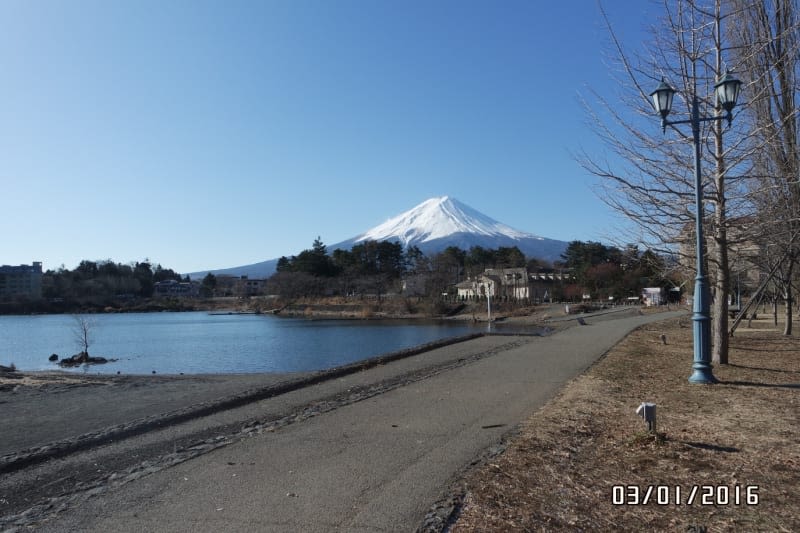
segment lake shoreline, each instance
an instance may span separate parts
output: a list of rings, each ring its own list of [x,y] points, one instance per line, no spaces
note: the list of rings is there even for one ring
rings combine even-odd
[[[16,304],[0,303],[0,316],[39,316],[84,314],[89,315],[178,312],[207,312],[213,314],[250,314],[297,318],[334,319],[385,319],[418,320],[450,318],[486,320],[487,307],[485,301],[430,301],[417,297],[386,296],[380,299],[335,297],[301,299],[287,302],[278,298],[266,297],[254,297],[246,299],[231,297],[207,299],[180,299],[158,298],[128,303],[114,303],[110,305],[78,305],[41,301]],[[492,318],[499,319],[510,315],[525,316],[544,310],[563,314],[564,304],[528,304],[512,302],[492,301]]]
[[[129,374],[84,374],[65,371],[0,372],[0,402],[5,404],[0,420],[3,427],[15,428],[0,439],[0,472],[13,471],[52,458],[122,438],[143,433],[152,429],[197,418],[360,372],[435,350],[465,343],[494,334],[481,332],[426,343],[324,370],[309,372],[272,373],[162,374],[151,375]]]
[[[111,486],[119,476],[140,474],[139,464],[151,465],[151,457],[163,456],[168,463],[177,453],[202,454],[233,439],[246,437],[251,429],[263,427],[268,431],[341,406],[426,378],[540,340],[512,333],[488,335],[484,332],[468,337],[423,345],[322,372],[285,374],[125,375],[84,375],[65,372],[22,372],[23,379],[52,377],[51,381],[36,386],[19,383],[0,392],[4,406],[0,418],[3,427],[14,428],[0,438],[0,469],[9,483],[18,483],[8,510],[22,512],[35,501],[48,501],[53,497],[68,498],[86,488]],[[27,474],[46,472],[52,480],[67,476],[63,483],[43,484]],[[552,324],[559,329],[581,329],[574,318]],[[638,314],[637,308],[612,314],[615,319]],[[121,449],[114,453],[106,442]],[[598,316],[597,321],[613,318]],[[275,408],[264,408],[269,401]],[[101,462],[96,457],[106,453]],[[60,461],[47,460],[62,456]]]
[[[373,320],[336,320],[300,318],[283,319],[270,315],[218,315],[201,311],[192,313],[158,313],[83,315],[89,326],[89,350],[75,340],[79,322],[69,315],[27,316],[0,317],[0,336],[3,340],[0,364],[25,371],[58,369],[58,361],[85,350],[90,356],[116,360],[105,364],[82,366],[70,371],[106,374],[205,374],[315,371],[342,365],[386,352],[481,330],[468,322],[422,318]]]

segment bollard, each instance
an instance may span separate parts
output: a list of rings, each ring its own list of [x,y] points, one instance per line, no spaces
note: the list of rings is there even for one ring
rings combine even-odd
[[[640,415],[644,419],[648,426],[648,431],[649,431],[655,434],[656,432],[656,404],[647,402],[642,402],[635,412]]]

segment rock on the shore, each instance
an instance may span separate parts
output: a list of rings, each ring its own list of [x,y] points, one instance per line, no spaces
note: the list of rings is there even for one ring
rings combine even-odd
[[[81,352],[68,358],[62,359],[58,364],[63,367],[70,367],[77,366],[81,364],[103,364],[109,362],[109,360],[103,357],[92,357],[86,352]]]

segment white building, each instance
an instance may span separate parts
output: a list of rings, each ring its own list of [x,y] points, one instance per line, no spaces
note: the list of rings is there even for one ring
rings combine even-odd
[[[489,296],[493,298],[505,298],[511,300],[525,300],[529,298],[530,292],[530,285],[527,270],[523,268],[508,268],[504,269],[486,269],[484,273],[471,280],[467,280],[456,285],[459,299],[481,299]]]
[[[642,300],[645,306],[654,306],[661,305],[666,303],[666,299],[665,294],[663,289],[659,287],[651,287],[647,288],[642,288]]]

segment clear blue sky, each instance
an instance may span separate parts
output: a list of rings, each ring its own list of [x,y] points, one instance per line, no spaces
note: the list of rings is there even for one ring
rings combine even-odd
[[[328,244],[348,239],[431,197],[449,195],[514,228],[561,240],[605,240],[620,222],[590,191],[594,181],[570,156],[575,149],[602,150],[587,128],[578,97],[590,84],[609,97],[615,90],[605,60],[608,39],[595,0],[539,1],[322,0],[242,1],[3,0],[0,4],[0,240],[0,265],[44,261],[44,268],[73,267],[82,259],[128,262],[146,258],[181,272],[237,266],[300,252],[318,235]],[[630,48],[640,48],[649,21],[642,1],[611,2],[606,8]]]

